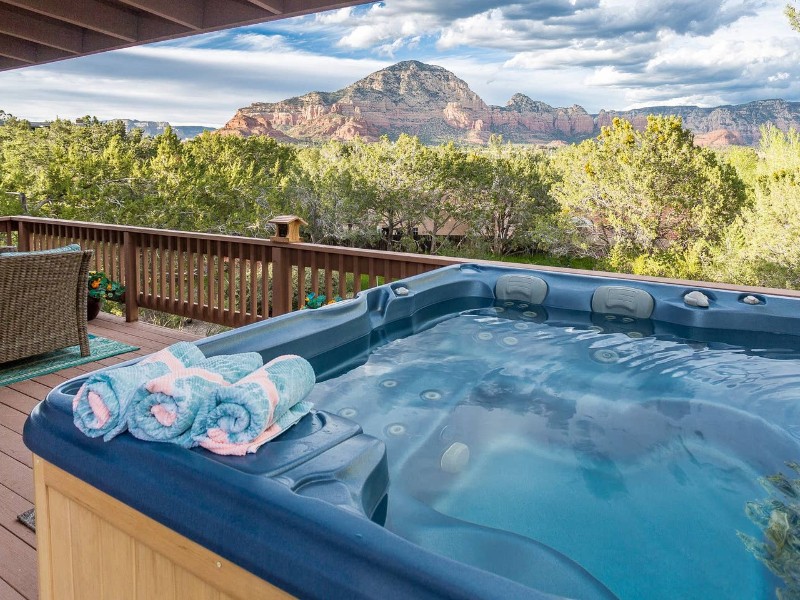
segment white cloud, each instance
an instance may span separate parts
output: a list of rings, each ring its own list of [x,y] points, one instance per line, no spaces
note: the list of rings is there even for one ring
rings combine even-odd
[[[104,119],[121,118],[168,121],[174,124],[199,124],[220,127],[241,107],[257,101],[277,101],[315,89],[323,91],[337,89],[389,64],[385,61],[344,59],[281,48],[261,51],[244,50],[183,48],[167,45],[157,45],[135,48],[36,67],[0,73],[0,89],[15,91],[0,98],[2,110],[34,121],[49,120],[55,117],[74,118],[88,114]]]
[[[352,18],[353,8],[351,7],[347,7],[341,9],[319,13],[315,15],[316,22],[325,25],[336,25],[348,22]]]
[[[623,72],[613,66],[605,66],[595,69],[589,76],[584,79],[584,83],[588,86],[593,87],[622,87],[635,83],[637,77],[633,74]]]
[[[376,48],[379,54],[393,59],[397,52],[403,49],[410,50],[416,48],[419,44],[421,40],[421,36],[415,36],[411,37],[407,37],[399,38],[390,44],[385,44]]]
[[[655,101],[651,98],[645,101],[632,102],[624,106],[619,110],[628,110],[656,105],[663,106],[690,106],[709,107],[718,106],[726,104],[725,100],[720,95],[690,95],[686,96],[681,96]],[[633,92],[630,97],[636,97],[637,93]]]
[[[286,42],[284,36],[280,35],[267,35],[251,32],[236,34],[228,44],[229,48],[259,51],[290,51],[291,47]]]
[[[596,69],[584,80],[587,86],[602,88],[612,87],[624,91],[627,103],[639,106],[655,102],[672,105],[687,101],[704,106],[728,103],[741,103],[756,99],[780,97],[791,100],[800,96],[800,40],[784,37],[755,36],[746,29],[754,25],[753,19],[705,37],[690,35],[672,35],[664,37],[657,52],[639,69],[628,70],[614,66],[604,66]]]
[[[606,68],[610,65],[641,62],[648,53],[651,44],[638,48],[639,53],[632,53],[630,48],[615,41],[611,42],[603,40],[593,44],[576,44],[571,47],[517,53],[513,58],[506,62],[507,66],[533,70],[546,69],[573,69],[579,66],[589,66],[598,65],[601,69]]]
[[[800,35],[790,29],[782,12],[783,3],[763,0],[575,0],[460,0],[456,2],[432,2],[428,0],[388,0],[367,7],[347,8],[313,16],[184,39],[31,68],[0,73],[0,109],[34,120],[93,114],[101,118],[127,117],[190,124],[222,125],[238,108],[256,101],[274,101],[316,90],[331,92],[397,60],[412,58],[447,68],[466,81],[489,104],[504,104],[516,91],[558,107],[579,103],[592,113],[602,108],[621,109],[632,105],[691,103],[700,104],[739,103],[771,96],[800,101]]]
[[[626,44],[627,38],[608,40],[601,37],[565,41],[559,48],[517,53],[505,63],[509,67],[528,70],[532,75],[549,78],[552,71],[567,71],[580,74],[581,68],[589,68],[582,79],[585,87],[582,97],[592,93],[608,99],[608,91],[614,89],[622,94],[623,104],[614,108],[658,103],[674,105],[686,102],[708,106],[727,103],[741,103],[757,99],[780,97],[791,100],[800,98],[800,37],[789,29],[779,7],[772,6],[755,16],[742,16],[706,35],[700,35],[688,26],[683,34],[672,30],[662,30],[652,39]],[[604,107],[613,106],[604,101]]]
[[[354,28],[349,34],[345,36],[339,41],[338,46],[360,49],[369,48],[393,36],[388,32],[388,27],[384,25],[374,26],[363,25]]]
[[[503,45],[510,45],[516,36],[514,30],[509,26],[501,9],[494,9],[489,11],[458,20],[454,25],[446,28],[442,31],[437,44],[438,48],[444,50],[464,46],[496,46],[499,42]]]
[[[351,32],[340,39],[338,46],[356,49],[370,48],[379,44],[383,46],[392,46],[411,36],[417,36],[427,28],[413,17],[403,18],[379,19],[375,22],[354,27]],[[384,43],[389,40],[388,44]]]

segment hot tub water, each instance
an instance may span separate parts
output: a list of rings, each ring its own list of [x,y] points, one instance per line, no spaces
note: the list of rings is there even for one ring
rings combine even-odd
[[[502,301],[493,307],[462,312],[427,330],[375,349],[366,363],[341,376],[318,384],[310,397],[317,407],[352,419],[387,444],[391,479],[387,527],[420,545],[552,593],[604,597],[603,585],[620,599],[699,598],[748,599],[773,598],[777,581],[744,547],[735,532],[762,535],[744,514],[745,502],[765,497],[757,478],[781,470],[785,461],[800,456],[796,431],[786,424],[800,423],[795,405],[800,382],[800,351],[787,342],[788,336],[749,335],[759,347],[743,347],[724,342],[736,335],[704,332],[704,342],[681,337],[681,330],[654,336],[651,322],[577,312],[571,320],[549,320],[545,308]],[[560,568],[585,578],[585,588],[571,587],[558,577]],[[526,543],[532,547],[531,560],[518,560]],[[533,564],[549,560],[557,566],[544,570]]]

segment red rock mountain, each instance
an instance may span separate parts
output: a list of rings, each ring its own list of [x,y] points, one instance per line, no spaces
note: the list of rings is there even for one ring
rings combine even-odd
[[[444,68],[415,61],[404,61],[374,73],[340,90],[333,92],[314,92],[274,103],[255,103],[239,110],[219,132],[234,135],[267,135],[286,142],[319,142],[332,139],[349,140],[358,136],[365,141],[374,141],[384,134],[394,138],[401,133],[416,135],[426,144],[453,141],[482,144],[493,134],[502,134],[504,140],[518,143],[543,144],[578,141],[595,135],[616,116],[629,119],[638,127],[644,127],[647,114],[677,114],[683,117],[684,124],[698,135],[696,142],[710,145],[757,144],[760,125],[771,122],[784,131],[791,127],[800,130],[800,103],[777,100],[758,101],[742,105],[711,108],[687,107],[654,107],[621,112],[603,110],[597,115],[591,115],[578,105],[567,108],[555,108],[521,94],[515,94],[504,107],[488,105],[462,80]]]

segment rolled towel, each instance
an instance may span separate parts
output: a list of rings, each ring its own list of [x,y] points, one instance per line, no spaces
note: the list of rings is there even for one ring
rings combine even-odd
[[[194,343],[180,342],[144,358],[134,365],[91,374],[73,399],[73,419],[76,427],[89,437],[103,436],[104,440],[108,441],[125,430],[128,410],[136,397],[147,395],[142,386],[147,380],[199,363],[206,358]]]
[[[304,401],[314,386],[315,374],[309,362],[299,356],[287,355],[275,359],[233,385],[216,389],[211,410],[206,414],[199,415],[192,430],[194,440],[201,446],[217,454],[232,455],[242,455],[255,452],[258,448],[284,431],[309,412],[313,405]]]
[[[204,360],[193,366],[172,372],[146,382],[144,386],[149,395],[137,397],[128,412],[128,431],[137,438],[148,441],[170,442],[185,447],[196,445],[191,438],[191,428],[199,412],[207,413],[212,404],[216,388],[234,383],[263,365],[261,354],[250,352],[237,354],[215,356]]]

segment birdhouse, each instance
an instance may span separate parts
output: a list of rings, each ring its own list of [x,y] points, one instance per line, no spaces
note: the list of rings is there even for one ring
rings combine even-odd
[[[268,222],[275,226],[276,233],[271,239],[272,241],[285,243],[300,242],[300,226],[308,223],[296,215],[284,215],[275,217]]]

